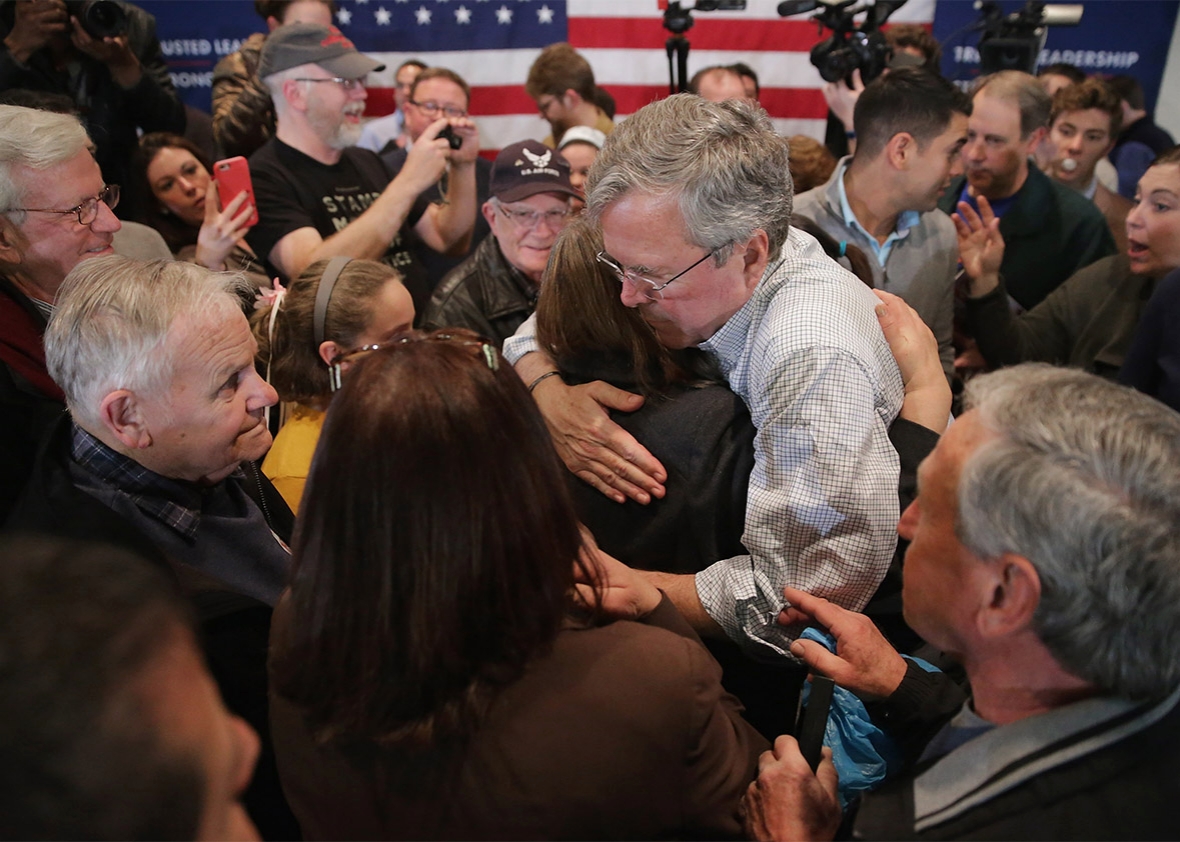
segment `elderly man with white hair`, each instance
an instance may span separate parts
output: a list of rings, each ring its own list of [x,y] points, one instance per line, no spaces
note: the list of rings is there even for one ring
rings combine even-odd
[[[265,737],[259,775],[246,803],[265,835],[281,839],[297,832],[279,790],[267,744],[265,659],[271,611],[287,581],[293,515],[254,463],[272,443],[263,410],[277,402],[277,394],[254,369],[255,342],[234,290],[242,280],[180,261],[139,262],[115,255],[82,262],[64,281],[44,342],[48,370],[63,392],[69,412],[49,434],[8,526],[69,538],[110,543],[132,551],[172,572],[193,602],[203,626],[206,654],[228,704]]]

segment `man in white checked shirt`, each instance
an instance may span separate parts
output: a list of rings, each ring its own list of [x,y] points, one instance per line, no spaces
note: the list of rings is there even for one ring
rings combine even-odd
[[[592,170],[588,212],[601,222],[605,249],[600,257],[620,275],[622,302],[638,309],[664,345],[673,349],[699,345],[716,359],[731,389],[746,402],[757,430],[743,541],[750,554],[721,560],[695,575],[648,573],[701,633],[729,636],[756,657],[785,652],[792,633],[775,624],[786,583],[854,609],[863,608],[886,572],[896,543],[898,458],[886,434],[903,401],[903,382],[875,317],[876,298],[864,285],[829,259],[811,237],[789,228],[792,200],[786,140],[776,134],[764,112],[744,102],[711,103],[692,95],[678,95],[649,105],[618,126]],[[600,382],[565,387],[547,354],[538,350],[528,322],[504,347],[546,417],[563,460],[578,476],[620,503],[628,496],[642,504],[663,496],[666,471],[647,451],[609,419],[607,410],[634,411],[643,399]]]

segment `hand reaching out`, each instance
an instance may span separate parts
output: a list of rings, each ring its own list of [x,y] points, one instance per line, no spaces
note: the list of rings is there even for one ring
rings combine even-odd
[[[826,600],[787,586],[783,593],[789,604],[779,615],[777,622],[782,625],[796,625],[814,622],[826,628],[837,641],[837,650],[834,655],[818,642],[800,639],[793,642],[790,651],[814,670],[829,677],[840,686],[866,697],[884,698],[893,693],[904,678],[907,668],[905,661],[888,642],[869,618],[862,614],[846,610]]]
[[[999,272],[1004,253],[1004,242],[999,230],[999,220],[994,214],[986,198],[980,195],[977,199],[979,210],[978,214],[967,202],[958,202],[956,214],[952,214],[958,237],[961,263],[965,272],[970,279],[970,296],[975,297],[982,296],[996,287],[999,282]]]
[[[950,416],[952,394],[940,360],[937,341],[932,332],[915,310],[899,297],[880,290],[872,290],[881,302],[876,308],[878,319],[901,373],[905,387],[905,398],[900,416],[937,432],[943,432]]]
[[[582,525],[583,544],[580,554],[580,563],[575,565],[575,585],[577,596],[585,605],[592,606],[596,604],[595,591],[598,595],[597,603],[605,614],[614,619],[640,619],[654,611],[662,599],[659,589],[638,571],[631,568],[599,549],[590,531]]]

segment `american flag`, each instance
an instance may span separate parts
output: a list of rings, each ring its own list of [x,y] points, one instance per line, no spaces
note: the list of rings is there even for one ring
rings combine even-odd
[[[608,90],[618,103],[618,119],[669,93],[669,70],[665,44],[671,33],[663,27],[664,0],[337,0],[337,24],[361,50],[384,62],[387,70],[370,76],[368,115],[381,116],[393,111],[394,72],[403,61],[412,58],[454,70],[472,85],[470,112],[477,121],[484,149],[497,149],[524,138],[542,138],[550,132],[523,88],[529,68],[544,45],[568,40],[591,63],[598,84]],[[821,90],[823,82],[807,56],[811,46],[829,35],[804,16],[784,20],[776,12],[777,0],[748,0],[746,11],[693,13],[694,25],[686,34],[690,43],[689,74],[705,66],[745,61],[759,74],[762,90],[760,100],[782,134],[805,134],[822,139],[826,109]],[[935,0],[910,0],[889,21],[933,24]]]

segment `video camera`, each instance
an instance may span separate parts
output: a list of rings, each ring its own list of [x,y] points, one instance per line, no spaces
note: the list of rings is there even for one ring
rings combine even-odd
[[[975,4],[983,18],[975,28],[983,30],[978,46],[980,57],[980,72],[984,75],[1003,70],[1017,70],[1034,74],[1038,57],[1045,44],[1047,33],[1046,27],[1054,25],[1076,25],[1081,21],[1083,4],[1056,4],[1049,6],[1042,0],[1028,0],[1020,11],[1005,16],[998,2],[989,0]]]
[[[859,69],[862,81],[866,84],[880,75],[887,66],[893,52],[880,29],[892,13],[905,4],[908,0],[879,0],[873,5],[863,5],[850,8],[857,0],[785,0],[777,6],[778,15],[786,17],[813,11],[822,6],[821,11],[812,18],[822,26],[832,30],[833,35],[811,48],[810,60],[825,81],[832,82],[843,80],[851,86],[852,71]],[[854,21],[855,15],[868,10],[863,24],[858,28]]]

